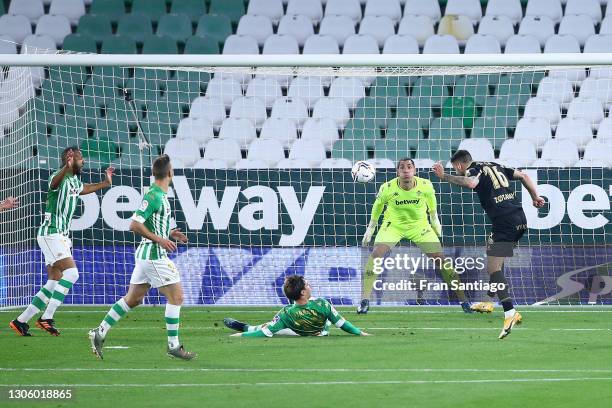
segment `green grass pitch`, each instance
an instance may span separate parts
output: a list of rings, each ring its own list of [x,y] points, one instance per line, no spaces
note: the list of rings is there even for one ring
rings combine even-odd
[[[61,337],[52,337],[33,326],[31,338],[17,337],[7,325],[17,313],[13,310],[0,312],[3,322],[0,331],[0,385],[66,386],[75,391],[74,401],[36,403],[31,406],[138,407],[274,407],[278,406],[331,407],[359,406],[436,407],[609,407],[612,400],[612,308],[584,307],[571,309],[549,307],[521,308],[525,323],[504,340],[497,339],[502,323],[501,311],[489,315],[465,315],[456,308],[442,307],[430,308],[374,309],[366,316],[356,315],[353,308],[340,308],[341,313],[356,325],[371,332],[373,337],[359,337],[348,335],[334,328],[329,338],[294,338],[244,339],[227,337],[232,332],[223,326],[222,319],[229,316],[254,324],[268,321],[277,308],[183,308],[180,335],[186,347],[199,353],[199,359],[190,362],[171,360],[165,355],[166,341],[162,307],[142,307],[132,312],[111,331],[106,341],[105,360],[97,360],[90,352],[87,331],[98,324],[108,308],[61,307],[56,316],[57,327],[62,331]],[[30,406],[7,401],[5,392],[0,406]]]

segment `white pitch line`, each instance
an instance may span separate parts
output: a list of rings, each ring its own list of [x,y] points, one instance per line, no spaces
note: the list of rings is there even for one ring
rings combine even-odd
[[[421,330],[458,331],[499,330],[499,327],[363,327],[367,330]],[[612,328],[556,328],[520,327],[521,331],[527,330],[542,331],[612,331]],[[162,326],[140,326],[136,327],[114,327],[112,331],[121,330],[130,330],[134,331],[149,330],[166,330],[166,328]],[[200,326],[196,327],[186,326],[181,326],[181,330],[207,330],[224,329],[224,326],[218,325],[220,326]],[[82,331],[91,330],[91,327],[63,327],[61,331]]]
[[[426,310],[393,310],[375,309],[370,314],[455,314],[461,312],[460,308],[440,311]],[[218,313],[229,314],[234,313],[238,314],[263,313],[273,313],[279,309],[257,310],[190,310],[186,306],[182,312],[189,313],[193,312],[198,313]],[[536,310],[532,308],[519,306],[520,309],[526,313],[612,313],[612,309],[608,310]],[[102,314],[106,311],[98,310],[57,310],[59,314],[65,313],[92,314]],[[15,314],[18,309],[11,310],[0,310],[0,313],[10,313]],[[350,310],[339,308],[339,312],[350,312]],[[143,307],[137,310],[153,310],[148,307]],[[547,306],[540,306],[537,308],[543,308]],[[161,310],[161,304],[158,309]]]
[[[150,383],[142,384],[138,383],[92,384],[10,384],[0,384],[0,387],[44,387],[67,388],[90,387],[101,387],[142,388],[140,387],[153,388],[194,387],[226,387],[249,386],[272,386],[313,385],[390,385],[413,384],[455,384],[478,383],[506,383],[559,382],[602,381],[612,381],[612,377],[571,377],[569,378],[536,378],[514,379],[488,379],[466,380],[383,380],[361,381],[319,381],[311,382],[307,381],[291,382],[257,382],[251,383],[247,382],[233,383],[176,383],[154,384]]]

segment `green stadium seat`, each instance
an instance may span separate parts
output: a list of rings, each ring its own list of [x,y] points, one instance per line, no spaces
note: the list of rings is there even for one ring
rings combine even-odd
[[[61,155],[63,150],[66,146],[62,145],[58,147],[57,140],[50,137],[43,137],[45,136],[37,138],[36,155],[34,158],[38,167],[45,169],[58,170],[61,166]]]
[[[403,84],[401,82],[399,77],[378,77],[370,87],[370,96],[375,97],[386,98],[386,104],[391,107],[395,107],[398,105],[399,99],[408,97],[407,87]]]
[[[131,13],[141,13],[148,16],[153,22],[158,22],[162,15],[166,14],[167,10],[165,0],[133,0],[132,4]]]
[[[352,139],[363,140],[369,148],[373,148],[375,140],[381,139],[381,132],[375,121],[372,119],[358,119],[354,118],[349,120],[344,130],[343,137],[345,139]]]
[[[391,112],[389,107],[387,104],[387,98],[377,97],[367,97],[358,101],[354,113],[354,118],[359,119],[373,119],[377,127],[386,127],[387,120],[391,117]]]
[[[90,10],[91,14],[103,15],[108,16],[111,22],[116,23],[125,13],[125,6],[123,0],[96,0],[91,3]]]
[[[131,38],[137,42],[141,42],[145,39],[153,35],[152,25],[150,17],[142,13],[131,13],[123,16],[118,23],[117,34]]]
[[[419,127],[423,129],[427,129],[433,117],[433,113],[431,108],[430,99],[426,98],[422,99],[418,97],[401,98],[396,111],[396,117],[400,119],[406,118],[417,119],[419,122]]]
[[[474,98],[470,97],[464,97],[454,96],[446,99],[443,104],[442,111],[442,117],[459,118],[463,121],[463,128],[471,128],[473,125],[474,118],[478,115],[475,106]]]
[[[485,138],[490,141],[495,149],[500,149],[502,144],[507,139],[507,130],[505,127],[497,126],[497,119],[494,117],[480,117],[475,120],[471,138]]]
[[[95,38],[87,35],[75,34],[70,34],[66,36],[63,42],[63,49],[72,51],[76,52],[93,53],[97,53],[97,47]]]
[[[143,45],[142,54],[178,54],[178,50],[177,43],[175,39],[170,37],[152,36],[143,39]]]
[[[468,76],[461,77],[455,82],[453,95],[460,97],[470,97],[474,98],[474,101],[477,106],[484,106],[485,100],[489,93],[489,87],[486,81],[486,77],[482,75],[466,75]]]
[[[77,34],[87,35],[93,38],[97,41],[101,41],[105,36],[112,35],[112,29],[111,22],[108,16],[102,15],[87,14],[80,17],[77,29]]]
[[[515,104],[522,106],[526,105],[527,101],[532,97],[532,91],[530,83],[522,83],[514,82],[511,77],[507,76],[502,76],[499,83],[495,86],[495,95],[500,96],[507,96],[511,98],[510,100],[515,102]]]
[[[510,97],[506,96],[491,96],[486,99],[484,109],[482,113],[483,117],[495,117],[498,126],[506,128],[515,128],[519,119],[519,108],[517,102]]]
[[[181,0],[179,1],[173,1],[171,7],[171,13],[178,13],[186,15],[190,18],[192,23],[196,24],[200,16],[206,13],[206,5],[204,0]]]
[[[136,76],[128,80],[126,84],[127,89],[129,89],[131,96],[137,104],[148,101],[157,100],[163,96],[163,92],[162,81],[158,81],[154,76]]]
[[[66,87],[70,85],[74,86],[73,91],[76,92],[76,88],[83,85],[87,78],[87,72],[81,68],[83,67],[74,67],[67,66],[63,67],[49,67],[49,81],[44,81],[42,86],[46,86],[50,89],[57,88],[62,92],[66,92]]]
[[[137,48],[136,41],[132,38],[128,36],[124,35],[115,35],[113,36],[109,36],[102,40],[102,44],[101,53],[106,54],[137,54]]]
[[[207,14],[209,15],[204,15],[199,19],[196,34],[198,36],[206,38],[211,38],[215,40],[222,45],[227,37],[232,34],[232,29],[231,22],[228,16],[222,15],[217,15]]]
[[[245,6],[243,0],[211,0],[209,10],[209,14],[218,14],[225,15],[230,18],[230,19],[233,24],[237,24],[242,16],[246,14]]]
[[[51,136],[59,146],[65,147],[73,145],[78,145],[79,141],[80,140],[88,137],[88,126],[86,116],[78,116],[72,113],[72,112],[77,110],[72,106],[66,116],[56,116],[56,121],[52,125]],[[90,119],[95,119],[95,116],[91,116]]]
[[[114,66],[99,66],[93,68],[92,74],[92,78],[99,82],[102,82],[106,84],[111,84],[119,88],[123,88],[129,76],[129,72],[127,68],[120,67]]]
[[[183,108],[188,109],[194,99],[203,94],[203,84],[199,82],[199,76],[193,75],[194,79],[184,79],[179,77],[175,80],[168,81],[164,92],[164,96],[170,103],[178,103]]]
[[[449,90],[444,81],[444,77],[440,76],[423,76],[416,80],[412,88],[411,95],[413,97],[418,97],[422,99],[429,100],[428,104],[432,107],[441,107],[443,102],[449,95]]]
[[[89,162],[87,164],[91,167],[98,165],[101,167],[106,167],[110,165],[110,163],[118,157],[118,148],[115,142],[105,138],[98,138],[97,136],[106,135],[105,131],[102,135],[96,134],[96,137],[83,139],[80,144],[80,148],[84,158]]]
[[[417,147],[415,158],[422,159],[429,159],[435,161],[446,161],[450,160],[453,147],[453,144],[451,140],[436,140],[431,138],[429,139],[419,140]]]
[[[423,138],[423,133],[418,119],[402,117],[404,118],[396,118],[389,120],[386,135],[386,139],[405,139],[410,142],[410,146],[415,147],[418,140]]]
[[[187,39],[184,50],[184,54],[219,54],[219,44],[217,40],[209,37],[194,36]]]
[[[156,35],[168,37],[172,38],[176,41],[184,42],[193,35],[192,24],[188,16],[183,14],[168,14],[162,16],[159,22]]]
[[[409,144],[408,140],[404,139],[386,139],[382,140],[377,140],[374,147],[374,157],[378,159],[386,158],[396,162],[400,159],[406,157],[410,157],[411,155]]]
[[[463,126],[463,122],[460,118],[442,117],[433,119],[429,128],[429,140],[450,140],[452,148],[457,148],[461,140],[465,138],[465,130]]]
[[[344,158],[349,160],[353,162],[360,160],[368,160],[368,147],[363,140],[345,139],[341,139],[334,142],[331,152],[331,157],[336,159],[339,158]]]

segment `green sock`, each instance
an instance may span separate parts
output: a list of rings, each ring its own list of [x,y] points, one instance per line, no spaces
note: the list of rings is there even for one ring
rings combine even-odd
[[[374,268],[374,257],[370,256],[366,265],[364,272],[362,288],[362,299],[369,299],[373,290],[373,286],[375,281],[379,275],[375,274],[373,270]]]
[[[442,265],[440,273],[444,281],[450,286],[452,282],[460,283],[460,280],[459,276],[454,269],[450,266]],[[460,302],[466,302],[467,298],[463,290],[456,290],[455,292]]]

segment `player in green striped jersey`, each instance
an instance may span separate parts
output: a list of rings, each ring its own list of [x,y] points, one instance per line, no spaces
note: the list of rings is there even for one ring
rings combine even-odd
[[[168,257],[168,253],[176,250],[178,245],[173,241],[187,242],[187,237],[177,229],[170,229],[171,210],[167,195],[173,176],[173,172],[169,156],[163,155],[153,161],[152,172],[155,180],[144,197],[140,206],[131,218],[130,230],[141,236],[142,240],[135,253],[135,264],[127,294],[113,305],[98,327],[89,332],[92,351],[98,358],[103,359],[102,347],[108,331],[133,308],[139,305],[150,288],[157,288],[167,300],[165,314],[168,342],[168,349],[167,353],[170,357],[190,360],[196,357],[196,353],[186,351],[178,338],[180,311],[183,300],[183,291],[178,270],[174,264]]]
[[[78,201],[78,196],[92,193],[111,186],[114,169],[110,166],[105,173],[105,180],[99,183],[89,184],[84,185],[79,178],[85,162],[81,152],[76,145],[65,149],[62,154],[62,161],[63,167],[50,175],[48,183],[48,191],[46,200],[44,218],[37,235],[37,242],[43,253],[48,274],[48,279],[46,283],[34,297],[31,303],[22,314],[8,325],[21,336],[30,336],[28,322],[35,314],[44,309],[43,315],[37,320],[36,325],[50,334],[56,336],[61,333],[55,328],[53,315],[79,276],[71,251],[72,245],[69,235],[70,226]]]
[[[370,335],[354,326],[340,315],[327,299],[312,297],[312,290],[308,282],[301,275],[291,275],[286,278],[283,287],[284,293],[292,304],[286,306],[277,313],[271,322],[256,326],[251,326],[245,323],[229,318],[224,318],[224,323],[227,327],[240,332],[232,335],[246,337],[271,337],[275,335],[304,336],[324,336],[328,335],[330,323],[348,333],[363,336]]]

